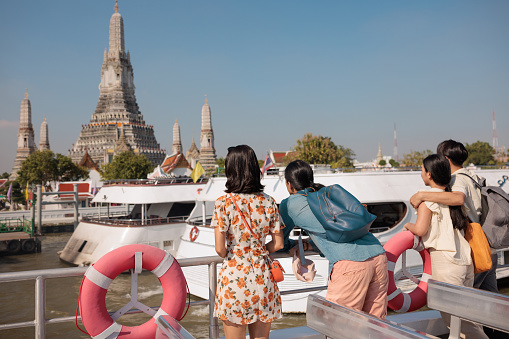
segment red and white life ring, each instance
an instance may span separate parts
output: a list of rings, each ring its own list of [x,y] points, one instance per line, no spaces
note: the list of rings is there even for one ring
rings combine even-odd
[[[429,253],[420,240],[420,238],[409,231],[403,231],[392,237],[384,246],[388,261],[388,276],[389,280],[388,293],[388,306],[393,310],[400,313],[414,311],[426,305],[427,301],[426,297],[428,280],[431,278],[432,272],[431,262]],[[413,249],[418,251],[423,261],[423,272],[420,281],[411,274],[406,271],[406,266],[402,270],[405,275],[419,285],[410,293],[405,293],[396,287],[394,273],[395,266],[399,256],[408,249]]]
[[[155,338],[157,326],[154,319],[162,315],[168,315],[179,320],[185,308],[187,287],[184,275],[177,261],[169,254],[163,250],[149,245],[136,244],[121,247],[109,252],[98,260],[94,265],[89,267],[83,280],[79,300],[80,309],[82,321],[89,334],[94,338]],[[137,301],[136,288],[131,290],[131,302],[111,316],[108,313],[105,302],[107,290],[113,279],[123,272],[132,269],[139,271],[135,273],[141,273],[142,268],[150,271],[158,277],[163,289],[163,298],[161,306],[157,312]],[[118,324],[115,320],[132,308],[138,308],[154,318],[138,326],[132,327]],[[133,274],[131,281],[137,280],[137,274]]]
[[[191,242],[194,242],[196,239],[199,233],[199,228],[198,230],[197,226],[194,226],[191,230],[189,236]]]

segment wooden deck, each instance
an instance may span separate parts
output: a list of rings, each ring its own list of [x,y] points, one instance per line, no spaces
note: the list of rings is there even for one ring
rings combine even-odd
[[[26,239],[30,238],[30,235],[28,233],[22,232],[12,232],[8,233],[0,233],[0,241],[6,241],[16,239]]]

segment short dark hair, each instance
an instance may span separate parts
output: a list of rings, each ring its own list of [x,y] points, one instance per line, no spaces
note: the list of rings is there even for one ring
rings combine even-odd
[[[225,186],[226,186],[225,193],[257,193],[262,192],[264,187],[261,183],[261,172],[256,155],[253,149],[247,145],[240,145],[228,148],[228,153],[225,159],[225,172],[227,179]]]
[[[314,178],[313,171],[310,165],[304,161],[300,160],[296,160],[291,162],[286,166],[285,171],[285,177],[286,181],[290,183],[298,191],[303,190],[306,188],[312,188],[318,190],[324,186],[320,184],[314,183]]]
[[[445,156],[456,166],[462,166],[465,161],[467,160],[468,156],[468,152],[462,143],[455,141],[450,139],[442,142],[438,145],[437,149],[437,153]]]

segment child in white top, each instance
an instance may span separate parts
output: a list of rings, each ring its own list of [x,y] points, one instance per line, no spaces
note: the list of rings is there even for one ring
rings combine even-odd
[[[469,287],[473,287],[474,269],[472,264],[470,247],[464,236],[464,231],[468,225],[469,221],[460,206],[449,206],[432,202],[426,202],[419,205],[416,223],[406,223],[404,228],[421,237],[425,247],[429,249],[431,261],[433,279],[455,285]],[[445,156],[434,154],[423,159],[421,175],[425,185],[431,187],[431,191],[451,191],[450,183],[451,177],[449,162]],[[463,320],[461,329],[466,339],[477,338],[488,338],[480,326]],[[448,327],[450,324],[450,315],[445,313],[441,312],[442,318]]]

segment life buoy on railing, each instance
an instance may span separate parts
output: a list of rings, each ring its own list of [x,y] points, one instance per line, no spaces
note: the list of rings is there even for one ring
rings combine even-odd
[[[194,226],[191,230],[189,236],[191,242],[194,242],[196,239],[199,233],[199,228],[198,230],[197,226]]]
[[[425,249],[420,238],[409,231],[403,231],[392,237],[384,246],[388,261],[388,276],[389,280],[388,293],[388,306],[393,310],[400,313],[414,311],[426,305],[427,301],[426,297],[428,280],[431,278],[432,272],[430,256],[428,250]],[[415,282],[417,286],[414,290],[409,293],[402,292],[399,288],[396,287],[394,272],[395,266],[399,256],[408,249],[413,249],[418,251],[423,261],[423,273],[420,280],[415,277],[406,270],[405,262],[403,263],[402,268],[403,275]]]
[[[187,286],[185,278],[178,262],[169,254],[163,250],[149,245],[136,244],[121,247],[109,252],[98,260],[95,264],[88,269],[83,280],[79,299],[79,303],[82,321],[89,334],[96,339],[124,337],[129,338],[155,338],[157,326],[154,321],[161,315],[169,315],[177,320],[181,319],[186,303]],[[143,269],[149,270],[158,277],[163,289],[163,298],[161,306],[157,312],[137,301],[137,276]],[[131,301],[111,316],[108,313],[105,302],[107,290],[113,279],[123,272],[132,269],[131,286]],[[136,308],[153,317],[154,318],[138,326],[132,327],[119,324],[115,320],[132,308]]]

